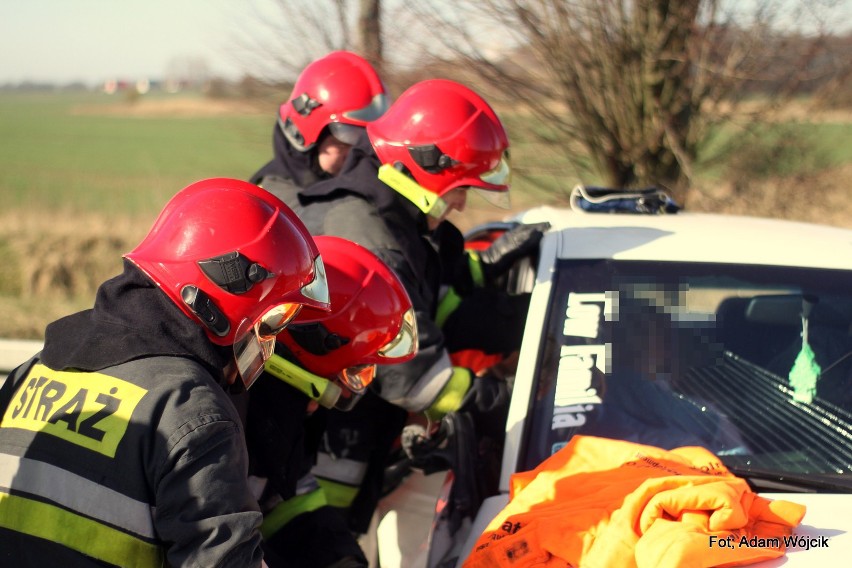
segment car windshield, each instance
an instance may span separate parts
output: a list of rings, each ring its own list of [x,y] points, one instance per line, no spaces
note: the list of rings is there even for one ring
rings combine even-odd
[[[529,470],[565,444],[575,434],[603,436],[668,448],[696,444],[715,452],[732,471],[751,480],[763,490],[826,489],[852,491],[852,281],[852,271],[748,265],[598,260],[560,260],[557,265],[537,370],[520,467]]]

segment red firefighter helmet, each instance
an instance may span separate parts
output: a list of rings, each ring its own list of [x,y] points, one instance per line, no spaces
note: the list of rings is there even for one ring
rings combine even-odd
[[[263,358],[272,351],[275,336],[305,305],[321,312],[329,307],[328,289],[322,259],[310,235],[296,215],[275,196],[253,184],[235,179],[217,178],[199,181],[178,192],[166,205],[143,241],[125,256],[149,276],[183,312],[202,326],[213,343],[224,346],[234,345],[240,372],[248,386],[262,368]]]
[[[378,74],[368,61],[354,53],[346,51],[335,51],[309,64],[301,73],[287,102],[281,105],[279,111],[279,124],[287,140],[299,151],[307,151],[316,144],[324,128],[329,127],[330,133],[344,143],[353,144],[366,124],[382,115],[388,109],[389,99],[385,87]]]
[[[393,364],[408,361],[415,355],[418,341],[414,312],[408,294],[396,275],[381,259],[364,247],[346,239],[332,236],[316,236],[315,240],[324,261],[331,295],[331,312],[326,312],[306,307],[277,338],[290,350],[303,368],[323,378],[334,379],[351,391],[359,394],[373,380],[376,364]]]
[[[420,81],[408,89],[393,103],[386,113],[366,127],[371,142],[381,162],[409,175],[421,189],[432,193],[425,200],[430,205],[438,197],[457,187],[474,188],[508,198],[511,173],[508,160],[508,136],[499,118],[485,100],[468,87],[453,81],[441,79]],[[413,200],[412,189],[389,183],[396,190]]]

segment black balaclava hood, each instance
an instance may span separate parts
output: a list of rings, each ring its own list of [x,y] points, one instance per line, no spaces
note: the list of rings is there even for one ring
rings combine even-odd
[[[300,152],[289,143],[277,121],[273,133],[273,149],[274,155],[273,159],[252,175],[249,181],[258,185],[265,176],[277,176],[290,181],[303,188],[321,180],[331,177],[319,167],[317,156],[317,149],[322,139],[326,134],[326,130],[322,133],[314,146],[305,152]]]
[[[125,258],[123,273],[101,284],[97,292],[94,307],[57,320],[47,326],[41,358],[48,367],[59,370],[72,368],[87,371],[95,371],[133,360],[153,356],[173,356],[190,358],[205,366],[219,383],[223,378],[223,369],[233,358],[232,348],[215,345],[210,341],[201,325],[188,317],[137,267]]]
[[[325,201],[334,199],[341,195],[350,194],[364,198],[376,207],[392,232],[403,246],[405,255],[413,267],[423,266],[426,261],[421,246],[412,244],[429,235],[427,216],[407,199],[379,179],[378,172],[381,163],[373,148],[365,130],[350,150],[340,173],[335,177],[320,181],[299,192],[300,200],[305,206],[313,201]]]

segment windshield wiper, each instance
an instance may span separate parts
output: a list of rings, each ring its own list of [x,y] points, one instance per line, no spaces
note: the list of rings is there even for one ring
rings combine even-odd
[[[755,490],[766,489],[780,490],[798,492],[833,492],[852,493],[852,476],[842,475],[834,475],[818,473],[795,473],[747,467],[730,466],[726,465],[727,469],[736,476],[746,479]]]

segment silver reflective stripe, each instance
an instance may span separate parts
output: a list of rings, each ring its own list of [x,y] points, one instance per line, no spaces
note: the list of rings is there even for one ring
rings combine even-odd
[[[453,368],[451,361],[446,351],[443,351],[441,356],[425,373],[421,375],[405,397],[388,401],[411,412],[422,412],[432,405],[452,376]]]
[[[368,464],[363,462],[341,458],[333,458],[329,455],[320,451],[317,456],[317,464],[312,468],[311,473],[319,477],[347,485],[354,486],[359,486],[365,477]]]
[[[121,528],[133,534],[150,539],[156,538],[153,522],[153,508],[146,503],[133,499],[118,492],[55,466],[32,459],[15,456],[0,452],[0,489],[7,491],[13,489],[41,497],[102,522]]]

